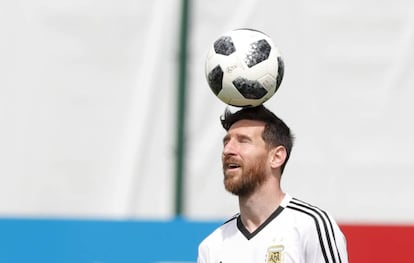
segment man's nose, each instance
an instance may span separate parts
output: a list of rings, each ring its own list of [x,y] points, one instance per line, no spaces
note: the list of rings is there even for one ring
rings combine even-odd
[[[223,156],[234,154],[235,154],[236,148],[236,147],[233,141],[231,140],[227,142],[226,143],[223,147]]]

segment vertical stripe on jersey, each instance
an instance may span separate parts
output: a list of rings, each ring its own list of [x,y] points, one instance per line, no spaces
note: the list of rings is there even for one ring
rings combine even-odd
[[[323,256],[325,260],[325,263],[329,263],[325,249],[325,246],[323,245],[323,241],[320,228],[319,223],[316,217],[312,214],[308,212],[298,208],[289,205],[286,207],[306,214],[310,216],[314,219],[317,230],[318,235],[320,244],[322,251]]]
[[[293,198],[294,201],[291,201],[288,207],[295,210],[306,214],[310,216],[314,219],[316,226],[318,234],[319,240],[323,255],[325,259],[325,262],[329,262],[326,250],[326,246],[323,239],[322,234],[321,227],[318,218],[319,218],[323,225],[324,232],[327,243],[332,261],[332,262],[337,263],[336,259],[332,243],[333,243],[336,250],[339,263],[341,263],[341,258],[336,244],[336,240],[332,224],[329,217],[326,212],[316,207],[304,202],[297,199]],[[329,228],[327,227],[329,223]]]
[[[329,242],[330,250],[334,263],[335,261],[334,253],[332,250],[331,240],[327,237],[329,237],[327,227],[326,229],[326,221],[328,222],[329,224],[330,229],[333,241],[337,254],[337,255],[339,262],[340,263],[342,262],[339,251],[337,246],[335,234],[332,223],[328,215],[325,211],[318,208],[319,207],[314,206],[295,198],[292,198],[296,201],[300,202],[302,205],[302,206],[306,207],[311,210],[316,212],[319,215],[323,222],[325,226],[327,238],[328,242]],[[325,221],[321,214],[319,213],[323,213],[324,216],[325,214]]]

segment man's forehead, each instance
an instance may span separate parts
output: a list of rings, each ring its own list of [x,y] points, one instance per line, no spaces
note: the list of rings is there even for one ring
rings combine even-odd
[[[229,130],[239,128],[264,128],[265,124],[265,122],[259,120],[255,120],[243,119],[232,124]]]

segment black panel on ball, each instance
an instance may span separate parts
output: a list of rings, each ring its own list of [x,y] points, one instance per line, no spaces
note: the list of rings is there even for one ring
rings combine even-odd
[[[267,59],[268,59],[269,55],[271,51],[271,47],[269,43],[264,39],[263,39],[250,44],[249,50],[247,52],[245,57],[245,61],[246,65],[250,68]]]
[[[216,96],[222,90],[223,72],[223,71],[219,65],[212,69],[208,75],[208,83],[211,89],[214,93]]]
[[[263,97],[267,94],[267,90],[262,86],[262,84],[257,81],[253,80],[249,80],[241,77],[239,77],[234,80],[233,79],[233,84],[237,89],[243,96],[244,97],[248,99],[259,99]]]
[[[236,50],[236,49],[232,40],[231,37],[227,36],[223,36],[214,42],[214,49],[217,54],[225,55],[227,56],[235,52]]]
[[[276,90],[278,89],[282,81],[284,73],[284,63],[281,57],[278,57],[278,72],[276,80]]]

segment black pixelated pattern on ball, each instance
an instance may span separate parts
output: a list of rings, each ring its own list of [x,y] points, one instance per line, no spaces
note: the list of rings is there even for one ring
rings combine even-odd
[[[266,95],[267,91],[258,81],[254,81],[250,80],[240,77],[239,77],[232,81],[233,84],[237,89],[243,96],[244,97],[248,99],[260,99]]]
[[[267,59],[269,56],[271,49],[271,47],[269,43],[264,39],[258,41],[251,44],[246,54],[245,58],[245,62],[249,68],[250,68]]]
[[[219,95],[218,94],[222,89],[223,71],[219,65],[212,69],[208,75],[208,83],[215,95]]]
[[[230,36],[223,36],[214,42],[214,49],[217,54],[220,54],[228,56],[236,51],[234,44]]]
[[[278,89],[282,81],[284,73],[284,63],[281,57],[278,57],[278,74],[276,80],[276,90]]]

